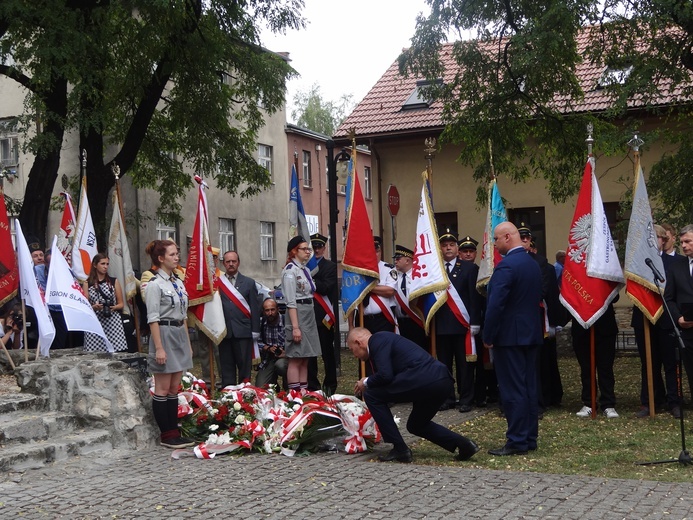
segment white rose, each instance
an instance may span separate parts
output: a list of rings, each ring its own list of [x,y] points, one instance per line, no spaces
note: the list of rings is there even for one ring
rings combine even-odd
[[[213,425],[209,425],[208,429],[212,431],[215,431],[220,427],[216,424],[211,424]]]
[[[239,416],[236,416],[235,421],[236,424],[241,425],[245,423],[245,416],[241,415],[237,415]]]
[[[236,411],[240,411],[241,409],[241,404],[239,402],[235,402],[233,406],[234,410]]]

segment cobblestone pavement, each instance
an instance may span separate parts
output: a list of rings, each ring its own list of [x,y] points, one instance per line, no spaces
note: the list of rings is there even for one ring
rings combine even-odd
[[[676,519],[693,519],[693,484],[669,483],[471,469],[463,461],[448,467],[438,467],[376,462],[374,456],[390,448],[383,444],[375,453],[353,456],[342,453],[327,453],[291,458],[279,455],[219,456],[212,460],[170,459],[170,450],[162,448],[130,453],[114,451],[105,455],[96,453],[55,463],[49,466],[20,473],[0,473],[0,517],[92,519],[103,518],[210,518],[223,515],[229,518],[310,519],[437,519],[452,518],[493,519]],[[454,410],[439,418],[443,422],[460,420],[460,414]],[[407,417],[409,406],[397,405],[396,415]]]

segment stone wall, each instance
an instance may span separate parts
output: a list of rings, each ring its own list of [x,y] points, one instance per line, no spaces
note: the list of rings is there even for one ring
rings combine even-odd
[[[159,432],[151,412],[151,399],[147,385],[140,372],[130,367],[118,359],[133,358],[135,354],[85,354],[79,349],[66,349],[51,352],[51,357],[20,364],[15,371],[18,384],[23,392],[34,394],[42,398],[47,410],[73,414],[82,427],[104,428],[112,432],[112,447],[138,449],[155,445]],[[20,357],[23,362],[23,352]]]

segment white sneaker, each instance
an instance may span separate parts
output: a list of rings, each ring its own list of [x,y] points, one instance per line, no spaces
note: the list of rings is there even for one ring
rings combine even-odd
[[[580,411],[576,413],[576,416],[581,417],[590,417],[592,413],[592,411],[590,407],[585,406],[584,405]]]
[[[611,419],[620,417],[619,416],[619,415],[614,408],[607,408],[604,410],[604,414],[607,418]]]

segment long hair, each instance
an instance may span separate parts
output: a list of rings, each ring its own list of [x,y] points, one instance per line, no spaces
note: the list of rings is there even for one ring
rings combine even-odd
[[[92,286],[98,283],[98,279],[97,266],[102,259],[108,259],[108,256],[104,254],[99,253],[94,256],[92,260],[90,272],[87,281],[88,285]],[[108,275],[106,275],[106,279],[108,280]]]
[[[148,244],[145,250],[146,254],[150,255],[151,260],[153,265],[160,268],[161,262],[159,259],[160,256],[164,256],[167,248],[172,245],[175,247],[177,247],[174,241],[168,240],[154,240]]]

